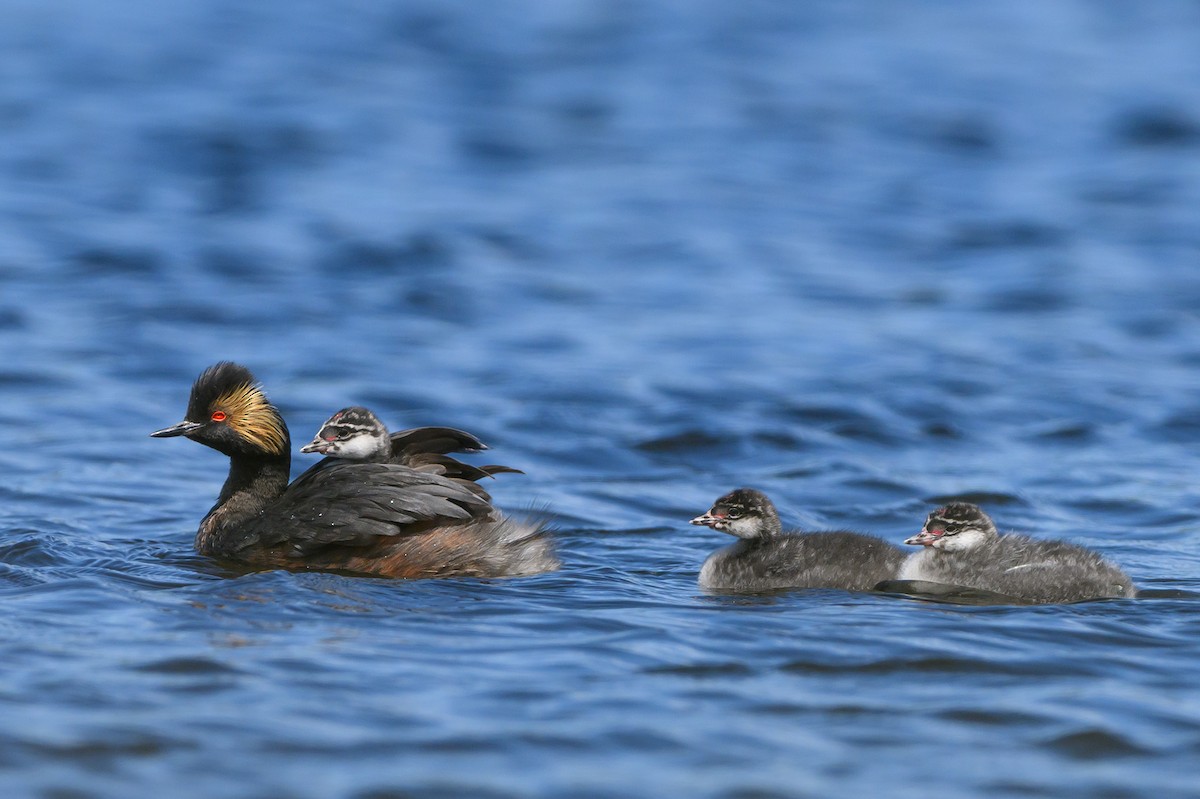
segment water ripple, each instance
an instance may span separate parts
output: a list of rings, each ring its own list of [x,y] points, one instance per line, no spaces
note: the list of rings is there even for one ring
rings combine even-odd
[[[1194,10],[1185,4],[905,4],[666,3],[353,4],[353,13],[313,0],[255,2],[5,3],[0,111],[0,420],[9,436],[0,452],[0,646],[0,768],[11,796],[572,797],[1077,796],[1191,799],[1200,760],[1200,500],[1197,187]],[[401,582],[312,573],[254,572],[195,556],[191,539],[224,480],[224,458],[186,441],[152,441],[146,433],[178,420],[197,371],[223,357],[251,365],[300,440],[339,406],[367,403],[394,425],[453,424],[483,436],[496,460],[525,470],[488,486],[505,510],[545,512],[555,523],[565,569],[530,579]],[[739,484],[768,490],[791,526],[856,528],[901,542],[935,505],[957,499],[983,503],[1004,527],[1089,545],[1127,568],[1142,589],[1137,600],[1026,607],[993,597],[799,591],[723,597],[698,588],[703,558],[730,539],[686,522]]]

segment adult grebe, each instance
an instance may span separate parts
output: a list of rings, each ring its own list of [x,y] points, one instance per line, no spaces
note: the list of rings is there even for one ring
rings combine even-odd
[[[246,367],[223,361],[205,370],[193,385],[184,422],[151,434],[157,437],[184,436],[224,453],[230,460],[230,471],[216,503],[202,520],[194,542],[199,553],[256,567],[345,571],[391,577],[498,576],[529,575],[559,567],[544,525],[505,518],[492,506],[489,495],[468,478],[439,475],[392,463],[366,463],[326,458],[289,485],[290,435],[283,420]]]

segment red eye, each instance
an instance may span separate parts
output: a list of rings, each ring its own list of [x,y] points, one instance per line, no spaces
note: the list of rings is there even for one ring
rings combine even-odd
[[[213,412],[211,416],[211,420],[215,422],[222,422],[227,419],[227,414],[223,411],[218,410]]]

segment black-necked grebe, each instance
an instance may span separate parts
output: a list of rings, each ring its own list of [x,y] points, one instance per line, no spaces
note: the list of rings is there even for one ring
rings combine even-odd
[[[1056,540],[1037,540],[1018,534],[1000,535],[992,519],[976,505],[964,502],[953,502],[930,513],[921,532],[907,539],[904,543],[923,546],[922,550],[908,556],[897,579],[925,581],[987,590],[1033,603],[1061,603],[1103,598],[1133,597],[1136,593],[1130,577],[1096,553],[1082,547]]]
[[[710,555],[698,575],[701,587],[712,590],[739,591],[757,591],[792,588],[835,588],[851,590],[869,590],[882,581],[893,579],[905,556],[902,550],[877,537],[848,531],[816,532],[784,532],[778,513],[769,498],[759,491],[742,487],[718,499],[707,513],[691,520],[691,524],[702,525],[739,537],[739,541]]]
[[[368,463],[326,458],[289,484],[290,438],[285,422],[245,367],[224,361],[205,370],[193,385],[184,422],[151,434],[156,437],[185,436],[229,456],[231,469],[215,505],[202,520],[194,542],[199,553],[257,567],[332,570],[405,578],[456,576],[486,577],[528,575],[559,567],[544,525],[503,518],[483,491],[468,479],[447,477],[391,463]]]
[[[371,410],[359,406],[352,406],[336,412],[322,426],[312,441],[301,448],[302,453],[317,453],[340,459],[376,463],[394,463],[452,478],[474,481],[500,473],[521,473],[518,469],[497,465],[473,466],[449,457],[449,453],[482,451],[488,447],[472,434],[454,428],[442,427],[420,427],[389,434],[387,428]]]

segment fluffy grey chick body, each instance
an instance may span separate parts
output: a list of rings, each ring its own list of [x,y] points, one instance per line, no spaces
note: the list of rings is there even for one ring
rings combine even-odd
[[[924,547],[905,560],[898,576],[900,580],[920,580],[987,590],[1032,603],[1063,603],[1102,598],[1127,598],[1137,594],[1132,582],[1124,572],[1091,550],[1062,541],[1038,540],[1019,534],[1000,535],[990,517],[977,506],[970,503],[953,502],[930,513],[921,532],[907,539],[905,543]]]
[[[830,588],[852,590],[869,590],[880,582],[894,578],[905,556],[902,550],[877,537],[849,531],[812,532],[784,532],[777,510],[769,498],[759,491],[742,487],[719,498],[708,512],[691,520],[692,524],[707,526],[738,537],[739,541],[710,555],[701,568],[698,582],[703,589],[718,591],[760,591],[795,588]]]

